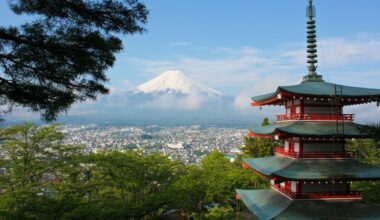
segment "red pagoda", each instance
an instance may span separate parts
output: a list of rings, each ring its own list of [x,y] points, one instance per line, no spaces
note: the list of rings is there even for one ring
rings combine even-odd
[[[321,75],[316,74],[317,52],[314,10],[312,0],[309,0],[307,27],[307,53],[308,73],[300,84],[289,86],[279,86],[275,92],[252,98],[252,106],[277,105],[284,105],[286,113],[282,115],[277,115],[277,120],[274,124],[255,127],[249,130],[248,137],[274,138],[284,145],[274,149],[274,156],[259,158],[252,158],[244,159],[243,167],[261,175],[270,180],[271,188],[264,190],[237,190],[238,196],[258,219],[380,219],[380,207],[362,202],[362,193],[351,190],[351,184],[355,181],[380,180],[380,167],[368,165],[355,160],[355,153],[345,150],[345,139],[350,138],[367,138],[362,125],[353,122],[354,114],[343,114],[343,107],[380,101],[380,89],[372,89],[346,86],[325,82]]]

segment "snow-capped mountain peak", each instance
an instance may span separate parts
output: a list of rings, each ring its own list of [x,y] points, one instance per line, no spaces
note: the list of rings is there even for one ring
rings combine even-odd
[[[184,94],[197,93],[202,93],[206,94],[210,96],[221,96],[221,93],[211,88],[204,84],[194,81],[188,77],[180,71],[176,70],[172,71],[167,71],[161,74],[153,79],[138,86],[137,89],[141,92],[146,93],[150,93],[171,92]]]

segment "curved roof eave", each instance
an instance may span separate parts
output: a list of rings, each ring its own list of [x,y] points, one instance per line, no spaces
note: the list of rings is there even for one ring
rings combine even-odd
[[[295,121],[289,122],[279,122],[274,124],[268,125],[263,126],[259,125],[248,130],[254,134],[263,135],[274,135],[279,133],[284,134],[291,136],[306,137],[328,137],[337,135],[336,130],[336,122],[334,121],[323,122]],[[368,137],[368,134],[364,133],[363,125],[351,122],[345,122],[344,125],[345,128],[344,133],[345,137],[352,137],[363,138]]]
[[[277,87],[276,91],[274,92],[252,97],[251,100],[258,105],[265,102],[270,100],[276,98],[278,94],[282,91],[293,95],[306,96],[311,96],[328,97],[336,94],[336,90],[341,91],[343,97],[351,97],[356,98],[360,97],[375,98],[380,101],[380,89],[368,88],[355,87],[336,84],[325,82],[305,81],[299,84],[287,86],[281,86]]]
[[[317,160],[311,159],[300,159],[296,160],[277,156],[269,156],[271,157],[257,158],[246,158],[242,160],[252,169],[266,176],[274,176],[292,180],[324,180],[328,179],[355,180],[375,180],[380,179],[380,166],[368,165],[352,159],[333,160],[327,159],[321,159]]]

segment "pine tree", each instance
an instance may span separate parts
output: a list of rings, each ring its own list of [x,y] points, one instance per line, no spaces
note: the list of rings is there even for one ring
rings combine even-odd
[[[123,47],[119,34],[131,34],[145,32],[143,25],[147,22],[148,11],[145,6],[137,0],[105,0],[101,1],[89,0],[18,0],[16,1],[7,1],[10,7],[17,15],[25,14],[30,15],[31,20],[20,26],[0,27],[0,105],[11,111],[12,106],[22,106],[34,111],[41,112],[42,117],[46,120],[54,120],[60,112],[67,110],[74,102],[95,99],[100,94],[105,94],[109,92],[104,83],[108,80],[105,71],[114,65],[115,53],[121,51]]]

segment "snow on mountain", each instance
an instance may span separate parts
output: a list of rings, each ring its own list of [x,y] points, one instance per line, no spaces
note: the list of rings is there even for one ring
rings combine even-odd
[[[195,81],[191,79],[181,72],[182,71],[175,70],[173,71],[167,71],[158,76],[153,79],[138,86],[137,88],[140,92],[147,93],[177,93],[187,95],[195,93],[202,94],[209,96],[222,96],[221,93],[211,88],[204,84]]]

